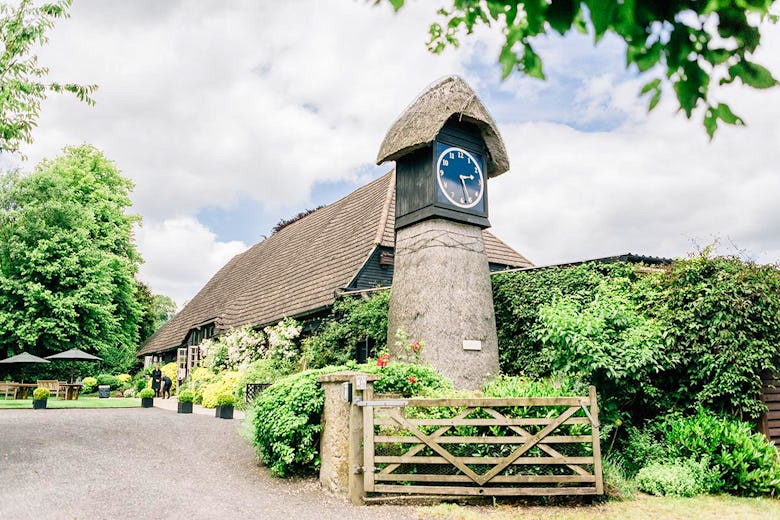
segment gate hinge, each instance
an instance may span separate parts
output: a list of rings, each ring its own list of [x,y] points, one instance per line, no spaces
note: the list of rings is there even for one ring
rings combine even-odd
[[[600,428],[600,424],[596,422],[586,406],[586,402],[581,400],[580,405],[586,415],[594,428]]]
[[[354,474],[363,474],[367,472],[367,470],[368,470],[373,473],[377,473],[381,470],[379,468],[373,467],[368,468],[361,466],[355,466],[354,469]]]

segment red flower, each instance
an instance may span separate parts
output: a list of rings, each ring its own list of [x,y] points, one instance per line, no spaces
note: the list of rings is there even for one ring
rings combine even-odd
[[[422,347],[418,340],[410,345],[410,349],[416,354],[418,354],[420,351]]]
[[[409,382],[410,384],[414,384],[416,382],[416,378],[414,376],[410,376],[409,378]]]
[[[379,356],[377,360],[377,364],[379,367],[383,367],[387,366],[388,362],[390,361],[390,357],[388,353],[383,355]]]

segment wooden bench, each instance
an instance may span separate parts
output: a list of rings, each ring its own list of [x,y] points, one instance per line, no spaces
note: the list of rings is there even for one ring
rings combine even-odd
[[[38,387],[47,388],[50,392],[53,397],[58,397],[60,392],[60,382],[57,380],[37,380]]]
[[[17,392],[18,388],[15,383],[11,382],[0,382],[0,393],[4,393],[6,401],[10,392],[12,399],[16,399]]]

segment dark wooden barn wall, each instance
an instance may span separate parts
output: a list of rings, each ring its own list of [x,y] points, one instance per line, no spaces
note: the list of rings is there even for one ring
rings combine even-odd
[[[768,408],[768,412],[764,416],[760,429],[776,446],[780,447],[780,373],[766,374],[762,377],[763,383],[763,400]]]
[[[361,290],[379,287],[386,287],[391,285],[393,276],[393,265],[383,266],[380,265],[380,256],[382,252],[393,253],[393,249],[385,247],[376,247],[369,259],[349,286],[348,289],[353,290]]]

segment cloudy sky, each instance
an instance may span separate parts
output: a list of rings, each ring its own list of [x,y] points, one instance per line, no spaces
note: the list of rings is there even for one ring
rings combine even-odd
[[[414,2],[396,15],[388,5],[374,7],[364,0],[165,1],[75,0],[71,19],[60,22],[39,55],[55,80],[98,84],[97,106],[89,107],[63,95],[47,100],[22,168],[31,169],[40,158],[56,156],[64,146],[89,142],[104,151],[135,184],[133,211],[144,217],[136,242],[146,261],[139,276],[156,291],[182,302],[192,297],[208,278],[232,256],[264,238],[277,221],[310,207],[332,202],[392,168],[373,165],[380,143],[393,120],[427,85],[445,75],[460,74],[471,84],[497,121],[510,155],[511,171],[491,181],[490,216],[494,233],[539,265],[633,252],[661,256],[682,256],[719,238],[725,253],[737,253],[760,262],[780,261],[780,91],[757,91],[728,87],[716,94],[748,122],[747,128],[722,128],[710,143],[699,122],[690,122],[676,112],[670,96],[649,116],[638,93],[643,81],[625,67],[622,46],[608,37],[595,48],[588,36],[552,37],[539,42],[548,82],[517,77],[500,82],[497,35],[486,30],[439,56],[426,51],[427,27],[435,17],[436,1]],[[758,61],[780,75],[780,27],[767,27]]]

